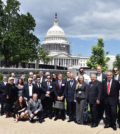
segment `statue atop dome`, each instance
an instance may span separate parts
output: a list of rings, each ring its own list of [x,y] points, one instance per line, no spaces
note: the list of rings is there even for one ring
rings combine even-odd
[[[54,25],[58,25],[58,22],[57,13],[55,13]]]
[[[55,13],[55,17],[57,20],[57,13]]]

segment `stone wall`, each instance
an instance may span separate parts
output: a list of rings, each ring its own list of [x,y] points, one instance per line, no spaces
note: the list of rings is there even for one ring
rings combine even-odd
[[[50,72],[51,74],[54,73],[59,73],[66,74],[67,70],[63,70],[51,69],[39,69],[25,68],[0,68],[0,73],[1,73],[8,76],[13,72],[17,75],[16,76],[20,77],[18,76],[29,74],[29,72],[32,72],[36,74],[40,71],[43,71],[45,73],[46,72]]]

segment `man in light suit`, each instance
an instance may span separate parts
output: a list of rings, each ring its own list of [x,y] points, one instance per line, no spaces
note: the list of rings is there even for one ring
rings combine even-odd
[[[23,91],[22,95],[23,93],[23,97],[25,97],[29,102],[30,97],[31,99],[34,92],[35,94],[35,87],[33,83],[32,85],[32,78],[28,78],[28,83],[24,85]]]
[[[75,114],[74,116],[75,112],[75,106],[74,97],[76,85],[76,80],[74,78],[74,74],[71,73],[70,76],[70,80],[66,83],[65,94],[67,101],[67,107],[69,110],[69,114],[68,112],[69,118],[68,122],[74,121],[75,119]]]
[[[112,128],[114,129],[112,130],[117,130],[116,124],[117,112],[117,107],[118,97],[119,85],[118,81],[112,79],[113,75],[112,77],[112,72],[107,72],[107,79],[108,80],[104,81],[103,86],[103,94],[104,98],[105,110],[106,120],[105,124],[105,128],[113,127]]]
[[[28,113],[30,118],[30,122],[33,123],[34,122],[33,119],[36,115],[39,119],[39,122],[42,123],[44,121],[42,117],[42,106],[41,101],[42,100],[38,99],[38,96],[35,92],[30,100],[29,99],[27,110],[28,108]]]
[[[103,92],[103,81],[107,80],[106,79],[106,75],[103,73],[102,72],[102,66],[98,65],[96,69],[97,71],[96,75],[97,79],[101,84],[101,89]],[[99,123],[101,119],[105,119],[103,118],[104,110],[104,104],[102,100],[103,100],[101,97],[101,103],[99,104],[98,111]]]

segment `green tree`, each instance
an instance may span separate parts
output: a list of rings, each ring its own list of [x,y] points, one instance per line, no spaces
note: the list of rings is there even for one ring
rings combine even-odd
[[[0,36],[1,34],[0,43],[0,53],[3,57],[3,61],[5,61],[5,66],[9,66],[10,63],[15,64],[21,62],[26,62],[35,60],[37,57],[37,49],[39,45],[39,39],[33,34],[35,26],[36,26],[35,21],[31,14],[29,13],[25,14],[21,14],[19,13],[20,9],[19,8],[20,4],[19,1],[15,0],[7,0],[6,3],[7,4],[1,7],[4,9],[3,13],[4,13],[2,21],[3,25],[1,29]],[[3,2],[1,1],[0,1],[1,3]]]
[[[49,53],[49,51],[45,51],[44,48],[43,49],[40,45],[38,48],[38,60],[44,61],[42,62],[46,64],[50,61],[52,60],[50,59],[52,58],[48,57]]]
[[[118,68],[120,73],[120,54],[117,54],[116,57],[116,59],[113,65],[113,66]]]
[[[102,66],[103,72],[107,70],[108,68],[107,62],[109,61],[109,58],[105,56],[108,55],[108,52],[105,52],[104,49],[104,43],[102,38],[99,38],[96,46],[95,44],[92,48],[92,54],[89,59],[87,63],[87,66],[93,69],[96,69],[97,66],[100,65]]]

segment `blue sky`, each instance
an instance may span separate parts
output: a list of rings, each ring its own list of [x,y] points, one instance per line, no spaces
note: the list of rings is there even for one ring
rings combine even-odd
[[[97,44],[97,40],[98,38],[102,38],[104,39],[105,47],[105,51],[109,51],[109,55],[113,55],[120,54],[120,4],[120,0],[19,0],[21,4],[20,8],[20,12],[25,14],[29,11],[35,19],[36,23],[36,27],[34,33],[39,37],[41,41],[43,40],[49,28],[53,25],[55,12],[59,13],[58,14],[59,23],[60,27],[64,29],[67,38],[71,43],[71,53],[74,55],[81,54],[84,56],[90,56],[91,54],[91,48],[92,46]]]
[[[92,46],[97,44],[97,38],[83,39],[85,40],[83,40],[79,38],[68,38],[72,43],[71,47],[71,51],[74,55],[81,54],[84,56],[90,56],[91,54],[91,48]],[[106,52],[107,50],[109,53],[109,55],[113,55],[120,54],[120,40],[116,40],[110,39],[108,40],[104,40],[104,46],[105,44],[104,48]]]

